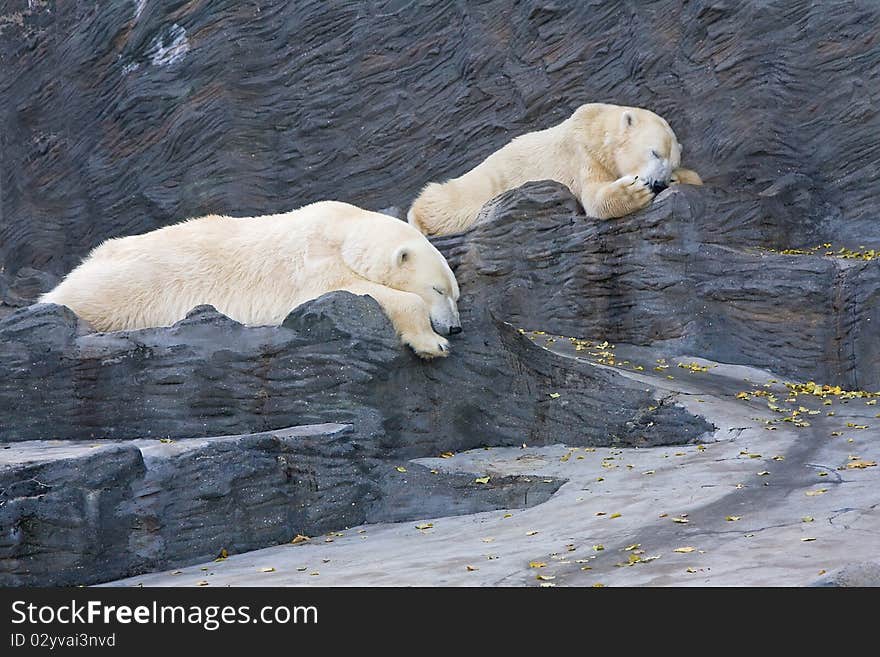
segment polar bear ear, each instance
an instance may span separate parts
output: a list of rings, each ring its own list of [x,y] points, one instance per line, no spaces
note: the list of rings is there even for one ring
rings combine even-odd
[[[621,128],[624,132],[628,129],[633,126],[635,122],[635,118],[631,111],[625,111],[621,117]]]
[[[394,251],[393,258],[393,262],[395,266],[400,267],[404,265],[411,257],[410,250],[405,246],[401,246]]]

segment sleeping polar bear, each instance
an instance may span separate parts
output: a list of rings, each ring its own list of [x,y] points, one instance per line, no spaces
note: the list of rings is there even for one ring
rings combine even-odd
[[[325,201],[278,215],[238,218],[214,215],[193,219],[141,235],[112,239],[100,245],[54,289],[41,297],[39,301],[67,306],[100,332],[172,325],[198,304],[209,304],[228,316],[246,325],[278,325],[296,306],[336,289],[373,297],[385,311],[403,342],[424,359],[448,355],[449,345],[445,336],[461,332],[457,303],[459,292],[457,282],[443,255],[414,227],[389,216],[366,211],[346,203]]]
[[[497,195],[531,181],[549,179],[565,184],[579,199],[588,215],[603,219],[624,216],[649,205],[655,195],[672,183],[703,184],[696,172],[680,168],[681,147],[668,123],[656,114],[644,109],[606,104],[586,104],[579,107],[570,118],[551,128],[526,134],[516,138],[466,174],[443,183],[429,183],[412,204],[407,219],[426,235],[443,235],[462,231],[473,225],[482,206]]]

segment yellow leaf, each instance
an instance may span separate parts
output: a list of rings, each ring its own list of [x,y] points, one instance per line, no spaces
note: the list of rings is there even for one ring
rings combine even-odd
[[[732,515],[728,515],[725,519],[730,522],[737,521],[741,519],[743,517]]]
[[[407,472],[406,468],[405,468],[401,466],[397,466],[396,469],[397,471],[401,473],[405,473]]]
[[[737,400],[738,399],[742,399],[746,400],[749,399],[749,394],[746,392],[741,392],[736,395]]]
[[[487,484],[490,480],[490,476],[483,476],[485,477],[481,477],[474,479],[475,483],[483,484]]]
[[[781,455],[777,455],[772,457],[774,461],[783,461],[785,457]]]
[[[466,569],[468,572],[472,572],[477,570],[479,569],[471,565],[467,565],[466,568]]]
[[[529,567],[532,568],[541,568],[546,567],[547,564],[545,562],[537,561],[532,561],[530,562],[529,563]]]
[[[583,571],[587,571],[592,570],[592,567],[590,566],[582,566],[581,569]]]
[[[274,567],[263,567],[265,568],[261,568],[261,572],[266,573],[276,572]]]
[[[163,438],[158,441],[165,444],[173,443],[173,440],[168,438]]]
[[[197,586],[208,586],[209,584],[209,582],[202,580],[197,583]]]
[[[635,550],[641,547],[641,544],[636,543],[638,544],[633,544],[628,546],[624,548],[624,551],[628,551]]]
[[[226,548],[222,548],[218,556],[214,561],[216,562],[220,562],[228,558],[228,552]]]
[[[513,515],[509,513],[505,513],[503,516],[503,518],[511,518],[512,516]]]
[[[849,469],[862,469],[875,466],[878,464],[874,461],[856,460],[848,463],[846,467]]]
[[[601,482],[605,480],[604,479],[603,477],[598,477],[597,480],[597,482]]]
[[[687,518],[681,517],[673,517],[672,520],[675,523],[684,524],[689,522]]]
[[[306,542],[312,539],[307,536],[298,534],[289,542],[292,544],[298,544]]]
[[[536,579],[543,581],[547,581],[554,580],[556,576],[550,575],[538,575],[537,574]]]
[[[687,546],[683,547],[676,548],[672,551],[679,553],[689,553],[695,551],[696,548],[691,546]]]
[[[415,526],[416,529],[423,530],[431,528],[433,528],[433,523],[423,523]]]
[[[454,453],[450,451],[445,451],[440,454],[440,457],[446,459],[454,457]]]
[[[595,588],[600,588],[605,587],[605,585],[601,583],[595,583],[591,586]]]
[[[553,399],[556,399],[560,397],[561,396],[560,393],[549,393],[549,397]]]
[[[612,519],[621,517],[623,515],[619,513],[613,513],[608,517]]]
[[[595,551],[601,551],[605,549],[603,544],[597,544],[595,545],[593,545],[594,552]]]
[[[813,522],[814,520],[815,519],[811,516],[803,516],[801,520],[806,523]]]
[[[821,489],[817,489],[806,491],[805,494],[807,496],[817,496],[823,494],[828,490],[823,488]]]
[[[686,570],[687,573],[695,573],[698,571],[692,567],[688,567]]]

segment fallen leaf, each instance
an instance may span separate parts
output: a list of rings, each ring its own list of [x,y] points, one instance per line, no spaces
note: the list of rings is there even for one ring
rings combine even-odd
[[[592,546],[595,552],[596,551],[601,551],[605,549],[603,544],[597,544]]]
[[[874,461],[856,460],[848,463],[846,467],[849,469],[862,469],[875,466],[878,464]]]
[[[434,526],[433,523],[423,523],[415,526],[416,529],[423,530],[432,528]]]
[[[174,571],[170,574],[173,575],[181,575],[182,573],[182,571],[181,571],[177,570],[179,571]]]
[[[774,461],[783,461],[785,457],[781,455],[777,455],[772,457]]]
[[[513,515],[509,513],[505,513],[503,516],[503,518],[511,518],[512,516]]]
[[[587,571],[592,570],[592,567],[590,566],[582,566],[581,569],[583,571]]]
[[[556,576],[552,575],[538,575],[537,574],[536,579],[543,581],[547,581],[554,580]]]
[[[560,393],[549,393],[549,397],[553,399],[556,399],[560,397],[561,396]]]
[[[486,484],[490,481],[490,476],[487,475],[487,476],[476,478],[474,481],[479,484]]]
[[[817,539],[813,537],[804,537],[800,539],[803,542],[807,542],[814,541]]]
[[[686,570],[687,573],[695,573],[697,572],[696,569],[692,568],[693,567],[688,567]]]
[[[546,567],[547,564],[545,562],[537,561],[530,561],[529,563],[529,567],[532,568],[541,568]]]
[[[311,576],[318,576],[320,575],[319,571],[315,571],[308,574]]]
[[[405,468],[401,466],[397,466],[396,469],[397,471],[401,473],[405,473],[407,472],[406,468]]]
[[[307,570],[307,566],[302,566],[304,567],[298,567],[295,569],[299,572],[305,572],[303,571]]]
[[[481,541],[485,543],[490,543],[494,541],[495,540],[494,537],[486,537],[481,539]]]
[[[600,588],[605,587],[605,585],[601,583],[595,583],[591,586],[595,588]]]
[[[730,522],[741,520],[742,516],[731,515],[727,515],[725,519]]]
[[[466,568],[466,569],[468,572],[472,572],[477,570],[479,569],[471,565],[467,565]]]
[[[159,442],[165,444],[173,443],[174,442],[172,439],[166,438],[162,438],[164,439],[160,439]]]
[[[691,546],[686,546],[684,547],[675,548],[672,552],[683,553],[689,553],[695,551],[696,548]]]
[[[682,517],[673,517],[672,520],[675,523],[684,524],[689,522],[690,521],[686,518]]]
[[[806,523],[813,522],[814,520],[815,519],[811,516],[803,516],[801,520]]]
[[[618,518],[622,516],[622,514],[620,513],[614,513],[609,516],[610,519]]]
[[[442,452],[439,457],[446,459],[454,457],[454,453],[450,451],[445,451],[447,452]]]
[[[209,582],[202,580],[197,583],[197,586],[208,586],[209,584]]]
[[[638,544],[633,544],[628,546],[624,548],[624,551],[628,551],[635,550],[641,547],[641,544],[636,543]]]
[[[228,552],[226,548],[222,548],[218,556],[214,561],[216,562],[220,562],[227,559],[228,557]]]
[[[655,474],[655,470],[648,470],[641,473],[644,475],[651,475]]]
[[[526,531],[526,536],[531,536],[535,535],[539,533],[537,530],[532,530],[527,532]]]
[[[275,568],[273,567],[263,567],[265,568],[261,568],[260,572],[267,573],[275,572]]]
[[[605,480],[604,479],[603,477],[598,477],[597,480],[597,482],[601,482]]]
[[[301,534],[297,534],[290,542],[290,543],[295,545],[310,541],[310,537]]]
[[[817,489],[806,491],[805,494],[807,496],[817,496],[823,494],[828,490],[823,488],[821,489]]]
[[[824,569],[822,569],[818,571],[818,575],[824,575],[827,571]]]

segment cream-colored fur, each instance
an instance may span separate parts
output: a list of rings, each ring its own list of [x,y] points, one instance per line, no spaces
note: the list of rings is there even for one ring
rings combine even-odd
[[[568,120],[548,129],[526,134],[516,138],[466,174],[443,183],[429,183],[413,203],[407,220],[428,236],[461,232],[474,223],[482,206],[497,195],[531,181],[549,179],[565,184],[580,200],[588,215],[603,219],[624,216],[649,205],[657,191],[671,183],[703,184],[696,172],[679,168],[681,148],[668,122],[648,110],[605,104],[587,104],[579,107]]]
[[[100,332],[172,325],[196,305],[211,304],[221,312],[245,325],[278,325],[294,307],[330,291],[343,290],[373,297],[384,309],[402,340],[424,359],[448,355],[448,340],[434,330],[450,335],[461,330],[456,302],[459,296],[458,284],[443,255],[414,227],[386,215],[371,212],[343,203],[326,201],[278,215],[238,218],[214,215],[193,219],[140,235],[108,240],[99,246],[54,289],[41,297],[39,302],[66,305]]]

